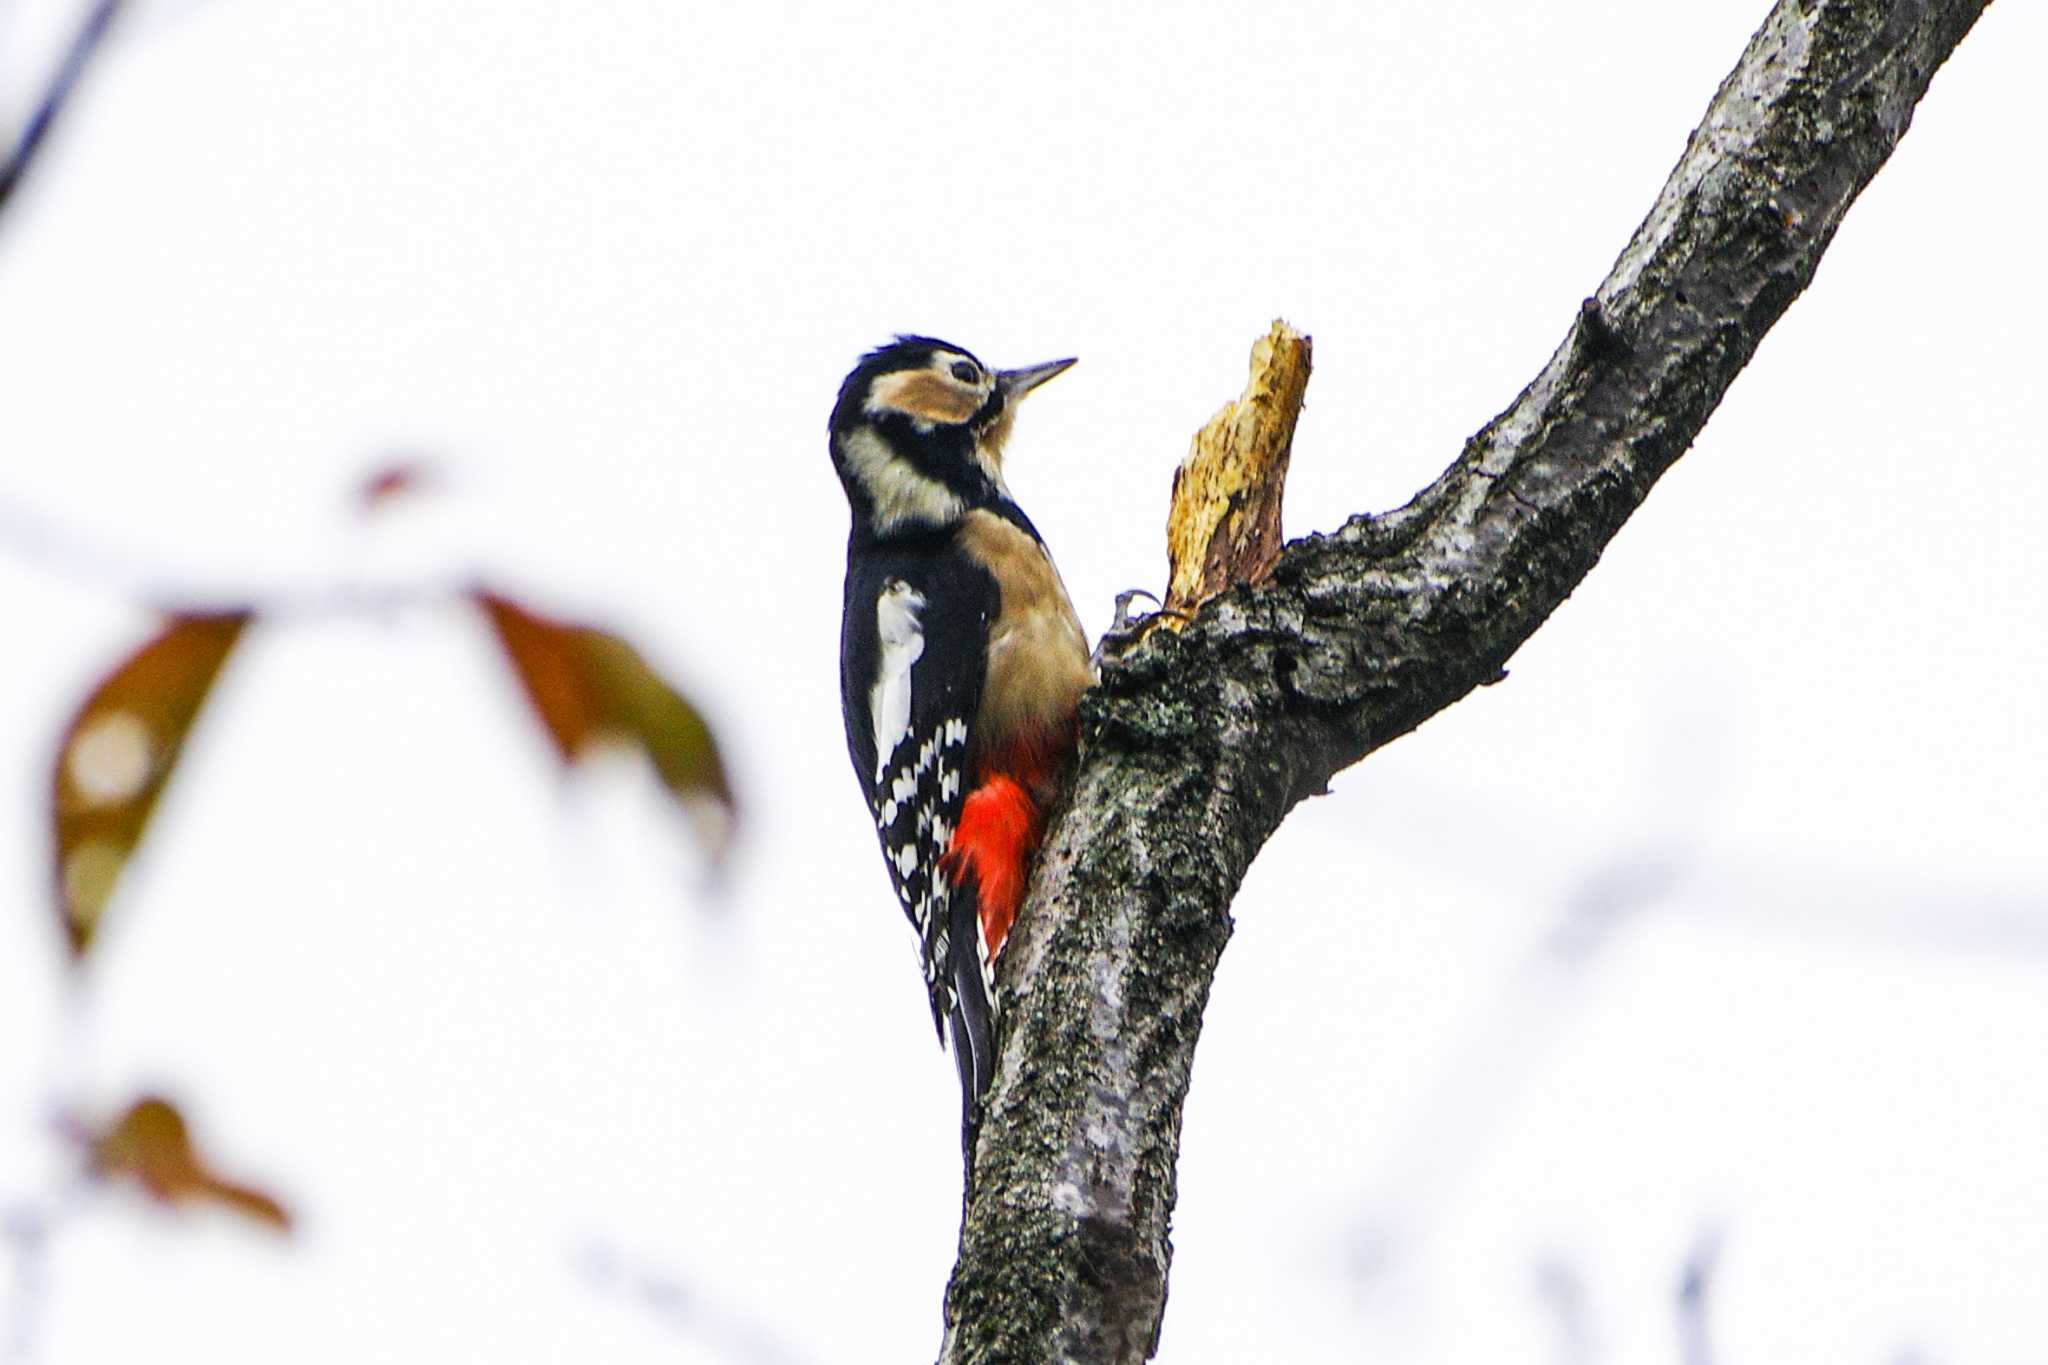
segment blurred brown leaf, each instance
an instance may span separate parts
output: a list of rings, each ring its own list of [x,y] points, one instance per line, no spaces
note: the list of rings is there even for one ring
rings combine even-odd
[[[395,461],[375,471],[359,485],[357,493],[358,508],[366,516],[380,511],[393,500],[419,491],[432,485],[435,481],[432,467],[423,461],[406,459]]]
[[[175,616],[163,630],[104,677],[63,731],[52,778],[53,865],[56,901],[75,962],[87,954],[123,867],[140,840],[151,813],[176,764],[189,731],[223,663],[250,618],[247,612]]]
[[[553,620],[486,589],[477,589],[472,597],[487,614],[537,716],[553,742],[563,765],[571,765],[597,740],[623,741],[641,750],[696,827],[712,857],[723,853],[736,805],[713,734],[697,709],[664,680],[628,642],[613,634],[590,627]]]
[[[215,1172],[193,1146],[185,1118],[171,1102],[159,1096],[143,1096],[104,1131],[82,1133],[94,1175],[107,1180],[132,1179],[149,1195],[169,1207],[203,1202],[219,1205],[285,1233],[290,1231],[291,1216],[278,1200],[260,1189],[224,1178]]]

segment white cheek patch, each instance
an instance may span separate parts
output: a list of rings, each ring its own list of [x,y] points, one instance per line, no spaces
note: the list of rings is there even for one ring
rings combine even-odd
[[[877,531],[886,532],[905,522],[920,521],[942,526],[957,520],[966,511],[964,502],[942,483],[919,472],[872,431],[856,430],[840,439],[840,452],[849,470],[874,502]]]
[[[925,649],[919,614],[927,600],[902,579],[890,580],[877,601],[877,622],[881,653],[880,669],[869,695],[872,729],[876,745],[876,786],[884,782],[890,757],[909,734],[912,692],[912,668]]]

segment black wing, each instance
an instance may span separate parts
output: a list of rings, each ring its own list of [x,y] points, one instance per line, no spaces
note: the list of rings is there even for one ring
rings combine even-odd
[[[994,577],[949,544],[929,548],[890,549],[875,546],[850,560],[842,627],[842,701],[851,758],[872,815],[898,899],[916,932],[928,997],[942,1035],[949,1019],[967,1107],[993,1074],[992,993],[987,965],[981,960],[978,914],[971,890],[951,888],[937,866],[957,827],[968,784],[973,722],[983,688],[987,632],[1000,604]]]

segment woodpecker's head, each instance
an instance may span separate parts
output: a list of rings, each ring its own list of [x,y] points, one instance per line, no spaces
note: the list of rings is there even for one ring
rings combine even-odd
[[[830,423],[831,455],[853,509],[856,526],[877,535],[951,525],[968,510],[1009,499],[1002,477],[1002,456],[1020,399],[1076,362],[1066,359],[1019,369],[991,370],[962,348],[929,337],[901,336],[864,356],[842,384]]]

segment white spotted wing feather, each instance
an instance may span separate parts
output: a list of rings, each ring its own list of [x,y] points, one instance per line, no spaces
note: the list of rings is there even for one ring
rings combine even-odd
[[[937,865],[953,834],[963,797],[969,708],[956,692],[977,690],[948,686],[935,669],[917,667],[926,657],[925,596],[902,579],[891,579],[876,599],[876,620],[880,665],[867,697],[877,760],[869,799],[896,893],[918,934],[921,963],[934,1015],[941,1028],[956,1003],[956,990],[947,967],[951,957],[949,889]]]

